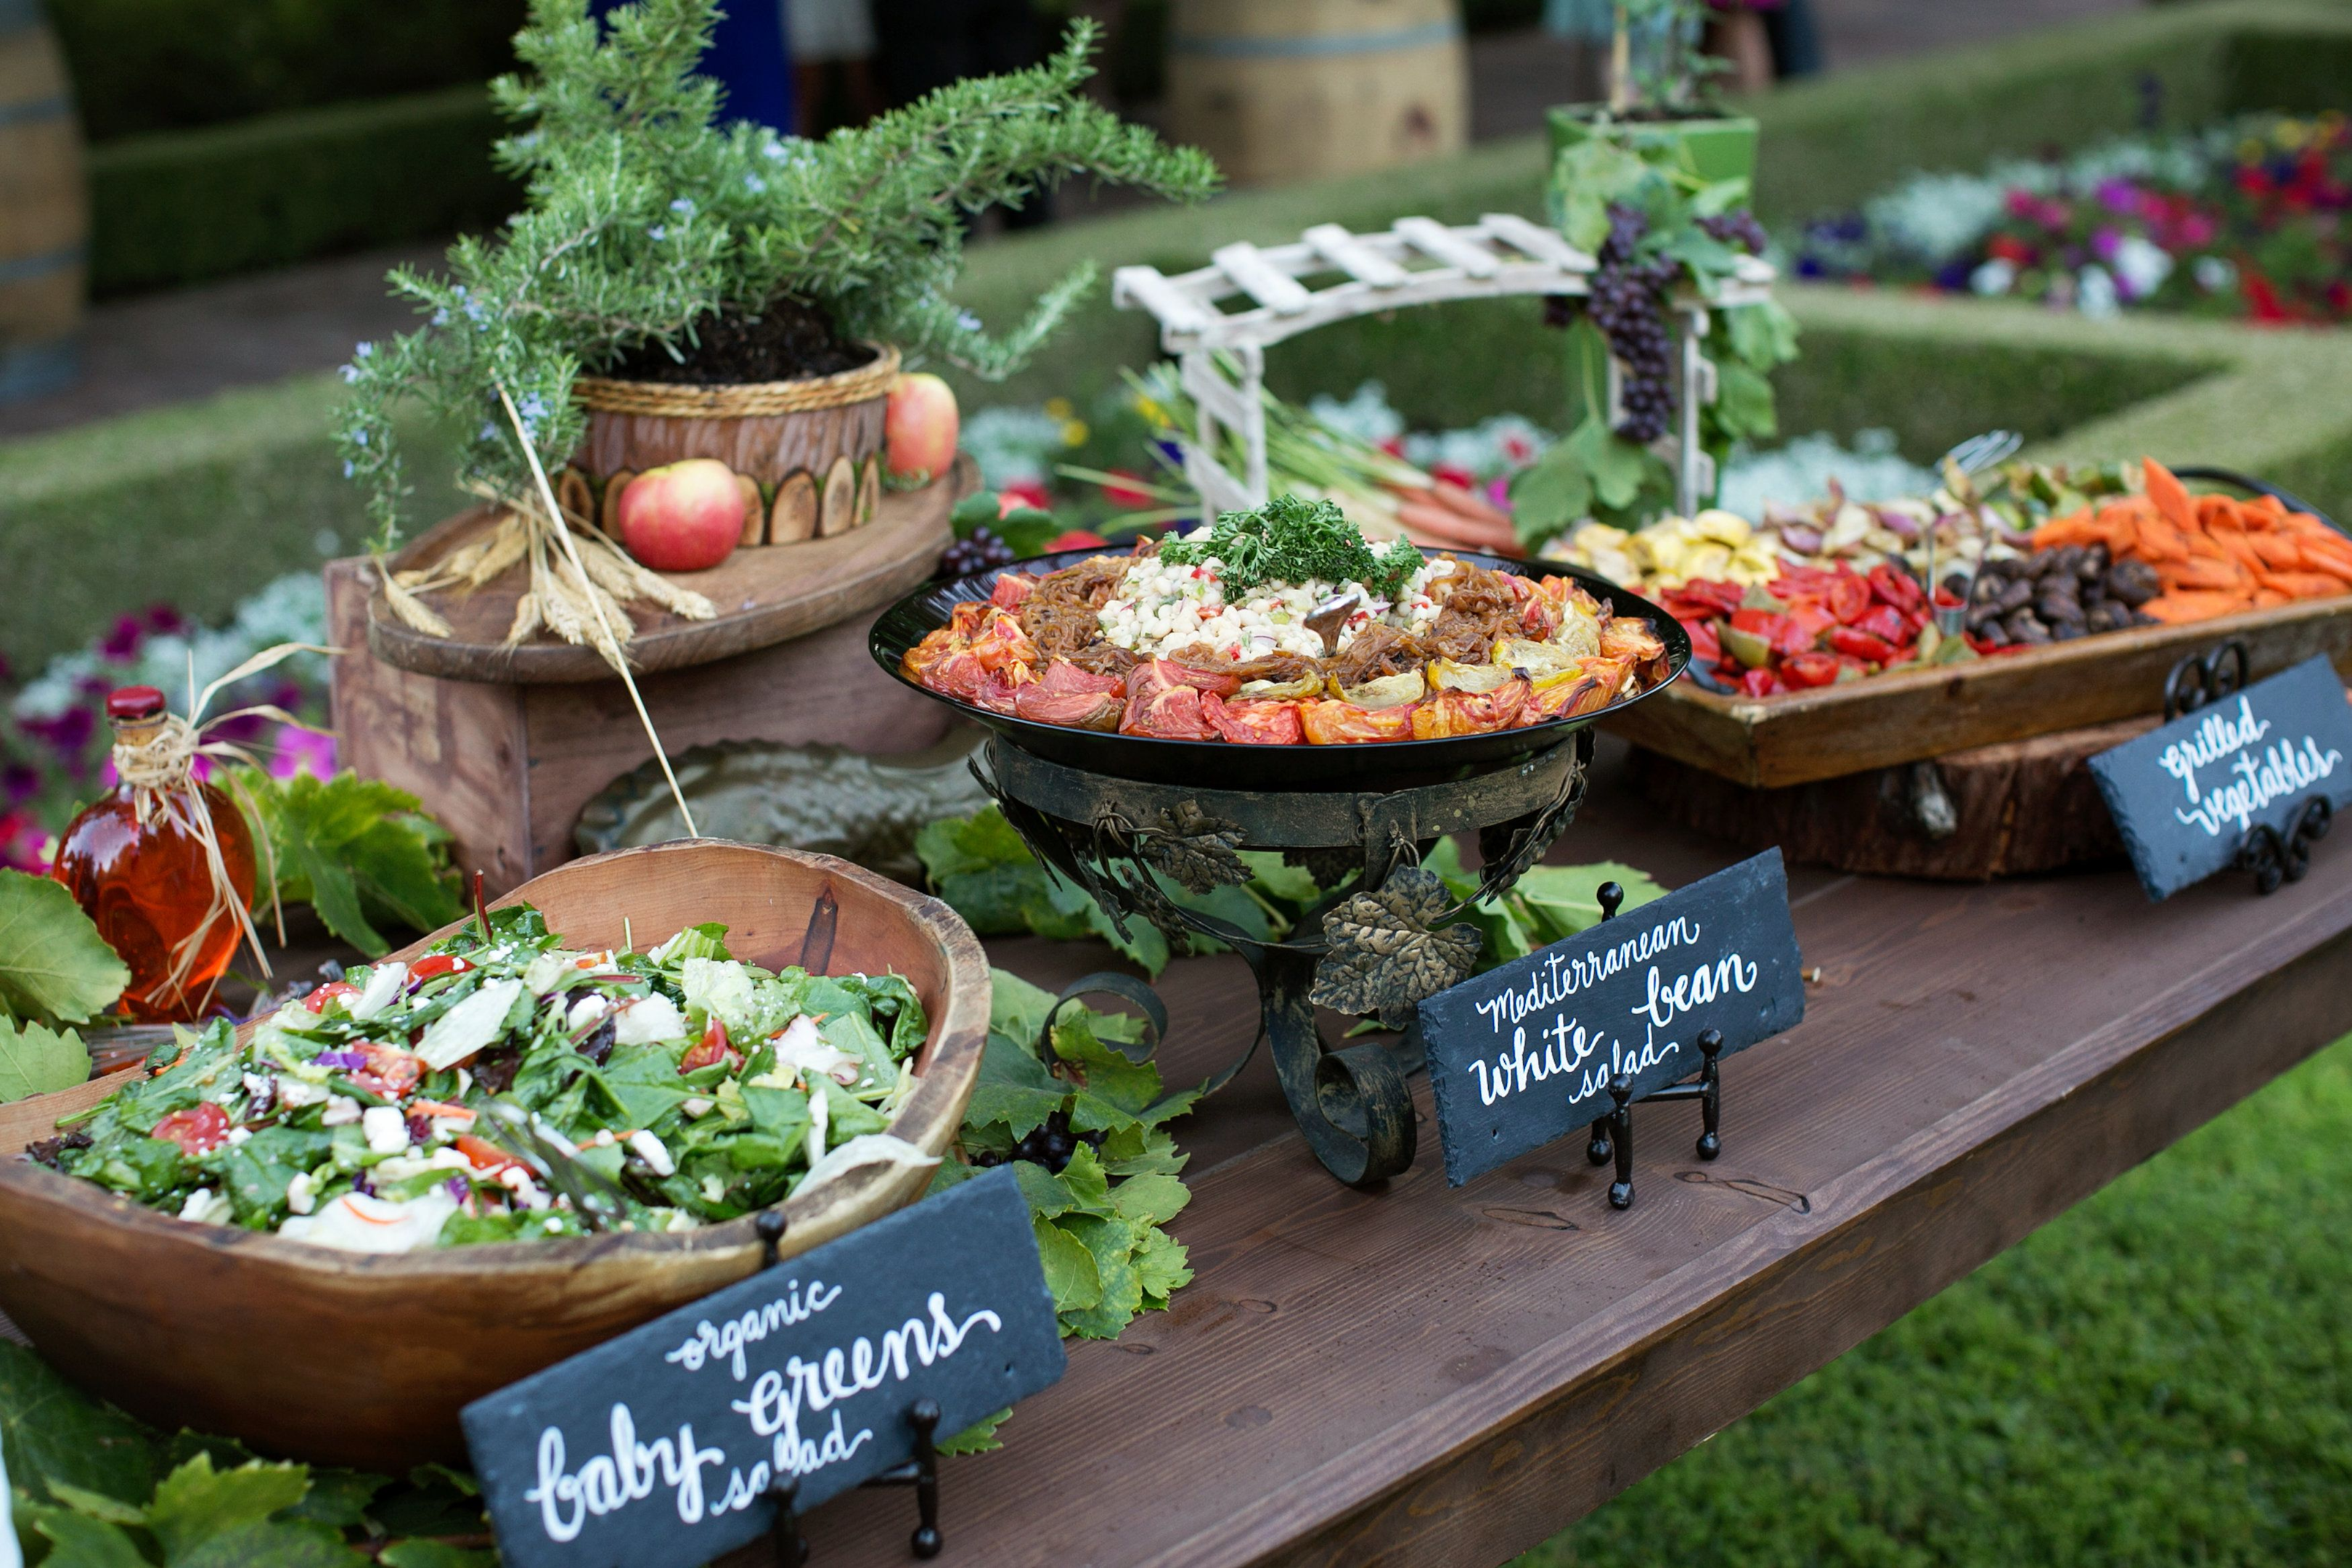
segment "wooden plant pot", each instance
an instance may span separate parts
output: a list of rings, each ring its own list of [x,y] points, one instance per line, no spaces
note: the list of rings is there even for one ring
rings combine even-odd
[[[463,1460],[458,1413],[464,1404],[751,1275],[761,1254],[750,1216],[693,1231],[480,1245],[389,1256],[360,1256],[243,1229],[186,1223],[15,1155],[112,1089],[118,1078],[0,1108],[0,1307],[67,1376],[159,1426],[228,1434],[273,1454],[402,1474],[424,1458]],[[947,906],[834,858],[698,839],[583,858],[537,879],[498,902],[531,901],[566,939],[583,947],[650,942],[691,921],[724,921],[736,954],[773,969],[796,962],[819,896],[830,888],[839,906],[829,971],[903,973],[924,1004],[930,1028],[916,1063],[919,1084],[888,1131],[933,1154],[951,1143],[974,1086],[990,1022],[990,972],[978,939]],[[905,1205],[922,1193],[929,1174],[866,1167],[784,1204],[783,1254],[803,1252]]]
[[[782,382],[700,386],[580,377],[575,391],[590,419],[583,448],[557,478],[558,497],[567,509],[617,537],[617,507],[629,482],[647,469],[689,458],[713,458],[728,465],[747,494],[743,546],[780,545],[839,535],[872,521],[880,503],[886,401],[901,363],[897,348],[871,343],[876,357],[866,365],[836,374]]]

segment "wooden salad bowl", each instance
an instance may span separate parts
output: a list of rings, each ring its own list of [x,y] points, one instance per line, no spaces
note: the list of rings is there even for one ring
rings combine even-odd
[[[630,1234],[472,1246],[393,1256],[353,1255],[240,1228],[187,1223],[16,1155],[122,1079],[114,1078],[0,1108],[0,1309],[65,1375],[154,1424],[233,1436],[271,1454],[401,1473],[425,1458],[463,1459],[458,1412],[464,1404],[750,1275],[761,1263],[751,1216],[676,1235]],[[821,895],[829,887],[839,907],[828,973],[895,971],[908,977],[929,1017],[916,1089],[888,1131],[935,1155],[954,1140],[979,1070],[990,1019],[990,970],[979,941],[947,906],[835,858],[703,839],[595,855],[544,873],[497,902],[533,902],[571,946],[651,945],[688,923],[724,921],[736,956],[774,969],[795,963]],[[785,1205],[784,1256],[812,1248],[914,1201],[928,1177],[864,1167]],[[453,926],[394,955],[409,959]]]

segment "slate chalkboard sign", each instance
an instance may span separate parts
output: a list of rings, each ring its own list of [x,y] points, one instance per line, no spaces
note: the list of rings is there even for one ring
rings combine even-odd
[[[1026,1205],[1011,1168],[998,1168],[688,1306],[467,1406],[461,1418],[506,1565],[520,1568],[691,1568],[768,1531],[774,1518],[770,1485],[796,1475],[803,1510],[907,1459],[915,1447],[907,1408],[926,1396],[940,1405],[942,1439],[1059,1379],[1066,1362]]]
[[[2335,810],[2352,805],[2352,714],[2343,685],[2325,656],[2315,657],[2088,761],[2147,895],[2157,901],[2232,864],[2248,832],[2266,825],[2284,834],[2309,800],[2324,796]]]
[[[1696,1036],[1709,1026],[1721,1032],[1726,1057],[1787,1030],[1804,1015],[1801,960],[1790,918],[1783,860],[1776,848],[1421,1002],[1419,1022],[1434,1094],[1449,1185],[1461,1184],[1613,1110],[1608,1085],[1621,1073],[1632,1078],[1634,1100],[1691,1075],[1702,1066]]]

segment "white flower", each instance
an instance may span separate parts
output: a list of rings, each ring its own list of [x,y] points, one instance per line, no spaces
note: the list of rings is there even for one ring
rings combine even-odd
[[[2238,274],[2233,262],[2223,257],[2208,255],[2198,258],[2191,268],[2192,278],[2200,289],[2209,293],[2221,293],[2235,289]]]
[[[1979,295],[1990,297],[2006,294],[2013,287],[2017,273],[2016,266],[2005,258],[1992,258],[1972,270],[1969,279],[1970,289]]]
[[[2126,236],[2118,243],[2113,268],[2122,286],[2131,298],[2143,299],[2154,294],[2174,269],[2174,258],[2143,236]]]
[[[2120,309],[2120,295],[2115,279],[2105,268],[2094,264],[2084,267],[2077,275],[2076,307],[2084,316],[2099,319],[2113,318]]]

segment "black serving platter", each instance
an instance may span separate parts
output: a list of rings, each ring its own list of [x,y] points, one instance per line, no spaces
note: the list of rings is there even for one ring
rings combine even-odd
[[[903,657],[928,634],[948,624],[954,604],[989,598],[999,575],[1013,570],[1037,576],[1115,550],[1094,548],[1061,552],[960,577],[936,579],[890,606],[877,619],[869,638],[870,653],[892,678],[961,712],[1037,757],[1087,772],[1145,783],[1276,791],[1385,791],[1465,778],[1496,771],[1558,743],[1580,728],[1654,695],[1682,675],[1692,658],[1689,638],[1677,621],[1660,607],[1587,571],[1550,562],[1521,563],[1472,552],[1423,549],[1428,557],[1448,552],[1469,563],[1526,576],[1556,575],[1573,579],[1596,598],[1612,602],[1618,614],[1644,617],[1667,647],[1668,675],[1656,687],[1593,713],[1494,733],[1444,739],[1330,745],[1254,745],[1133,736],[1045,724],[988,710],[929,690],[902,674]]]

